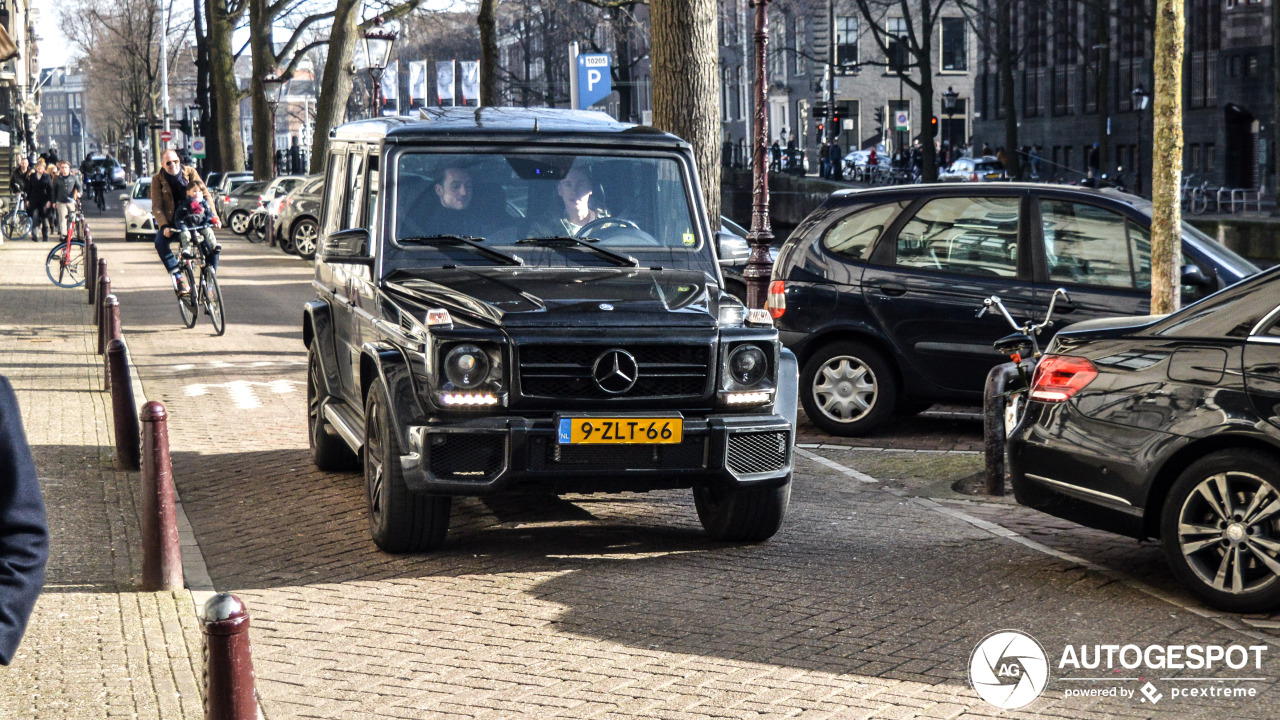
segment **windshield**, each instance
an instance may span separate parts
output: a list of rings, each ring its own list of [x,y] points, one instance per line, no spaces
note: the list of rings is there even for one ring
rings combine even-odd
[[[463,237],[534,267],[594,267],[639,265],[669,268],[714,265],[690,203],[691,181],[679,159],[669,154],[588,155],[569,151],[558,153],[439,153],[407,150],[396,159],[392,242],[387,249],[391,264],[401,267],[438,267],[444,265],[495,265],[500,256],[477,251],[476,246],[454,241],[432,242],[441,236]]]
[[[132,195],[132,199],[150,199],[150,180],[144,182],[142,181],[138,182],[134,187]]]
[[[245,196],[255,194],[260,194],[266,188],[267,182],[251,182],[242,184],[235,188],[231,193],[232,195]]]

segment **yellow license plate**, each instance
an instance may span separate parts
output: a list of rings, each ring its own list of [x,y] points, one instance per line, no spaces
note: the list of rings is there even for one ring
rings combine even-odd
[[[683,422],[681,418],[643,418],[577,417],[579,418],[560,418],[558,430],[558,443],[563,444],[676,444],[682,442]]]

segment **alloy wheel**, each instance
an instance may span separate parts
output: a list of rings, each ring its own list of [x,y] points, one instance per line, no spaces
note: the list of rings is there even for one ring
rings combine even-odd
[[[1220,592],[1238,594],[1255,591],[1275,583],[1280,574],[1280,492],[1269,482],[1254,474],[1243,472],[1222,472],[1203,479],[1187,496],[1180,509],[1177,528],[1178,544],[1187,564],[1202,582]]]

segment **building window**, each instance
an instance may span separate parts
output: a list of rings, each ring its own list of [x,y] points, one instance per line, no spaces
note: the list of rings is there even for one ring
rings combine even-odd
[[[941,66],[943,71],[967,71],[966,35],[965,20],[961,18],[942,18],[941,23]]]
[[[1189,148],[1189,159],[1187,163],[1187,168],[1188,172],[1195,173],[1201,171],[1201,148],[1199,144],[1192,144]]]
[[[1204,163],[1203,168],[1204,172],[1209,173],[1215,172],[1215,147],[1213,143],[1208,143],[1204,145]]]
[[[1256,54],[1250,54],[1246,56],[1245,75],[1248,77],[1255,77],[1258,73],[1258,58]]]
[[[858,19],[851,17],[838,17],[836,21],[836,40],[837,62],[841,68],[854,68],[858,63],[858,38],[859,28]]]
[[[795,56],[795,75],[804,75],[808,73],[809,58],[808,57],[808,20],[806,16],[802,15],[796,16],[795,37],[796,51]]]
[[[886,64],[890,72],[898,73],[905,72],[909,69],[909,63],[907,42],[908,34],[906,22],[903,18],[889,18],[886,30],[887,37],[886,42],[888,53]]]

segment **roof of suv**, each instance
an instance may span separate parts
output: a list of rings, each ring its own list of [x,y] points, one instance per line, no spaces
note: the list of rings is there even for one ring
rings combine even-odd
[[[331,131],[331,138],[342,140],[385,140],[389,142],[411,143],[417,140],[433,140],[450,135],[520,138],[528,143],[568,136],[602,139],[612,137],[629,144],[635,142],[668,146],[675,145],[688,146],[685,141],[655,128],[618,122],[604,112],[543,108],[482,107],[478,108],[425,108],[415,117],[390,117],[374,118],[347,123]]]
[[[989,195],[994,194],[1013,195],[1031,192],[1049,192],[1102,198],[1140,208],[1150,206],[1150,200],[1113,189],[1094,189],[1065,184],[1022,182],[1000,182],[996,183],[929,183],[868,188],[851,188],[838,190],[832,193],[828,200],[841,205],[854,204],[865,202],[882,202],[902,198],[912,198],[937,194],[947,195],[966,194]]]

